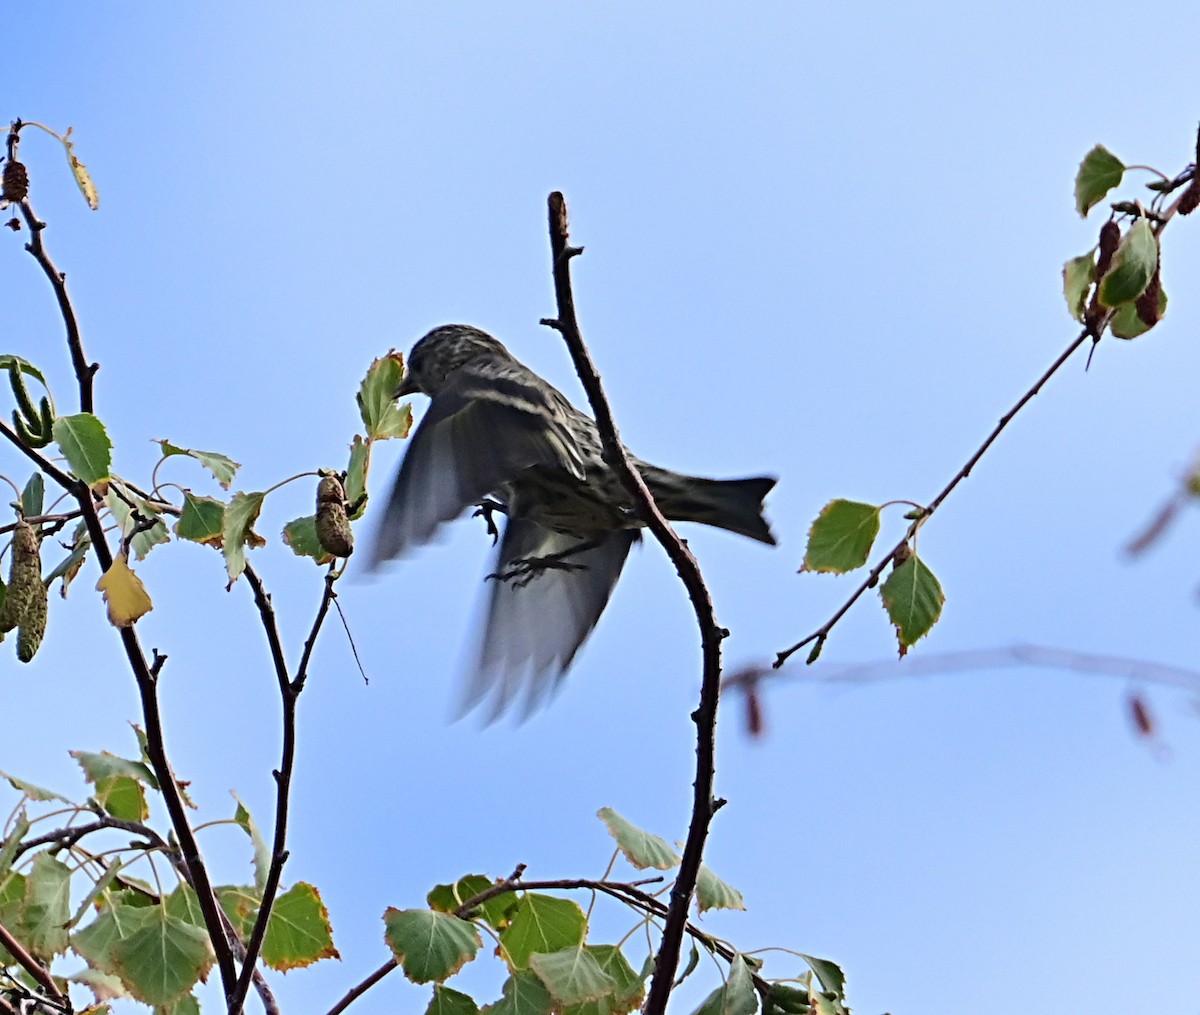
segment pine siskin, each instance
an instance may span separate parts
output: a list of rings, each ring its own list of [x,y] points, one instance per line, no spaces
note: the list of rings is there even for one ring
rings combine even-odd
[[[491,501],[507,515],[478,663],[465,694],[463,712],[494,694],[491,719],[498,717],[524,690],[526,715],[547,698],[603,612],[641,525],[617,476],[604,461],[595,421],[573,407],[553,386],[515,359],[499,341],[475,327],[448,324],[431,331],[414,345],[397,397],[424,392],[432,401],[410,443],[392,491],[374,549],[375,566],[429,540],[441,524],[459,516],[466,508]],[[773,545],[775,540],[762,514],[762,500],[776,482],[772,477],[717,480],[686,476],[632,458],[664,515],[671,520],[703,522]]]

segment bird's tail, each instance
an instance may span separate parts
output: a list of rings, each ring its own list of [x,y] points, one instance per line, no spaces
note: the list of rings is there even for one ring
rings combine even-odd
[[[756,477],[728,480],[717,480],[679,475],[662,470],[651,469],[642,471],[662,512],[672,521],[693,521],[721,528],[773,545],[776,541],[763,514],[763,500],[776,483],[775,477]]]

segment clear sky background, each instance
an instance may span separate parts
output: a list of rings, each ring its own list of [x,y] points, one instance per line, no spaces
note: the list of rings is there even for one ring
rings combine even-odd
[[[1061,262],[1093,245],[1097,226],[1073,211],[1073,171],[1093,143],[1174,174],[1193,157],[1197,12],[1186,2],[945,4],[319,4],[300,1],[246,5],[10,4],[0,115],[71,126],[102,195],[99,213],[86,210],[51,140],[30,135],[23,148],[51,253],[68,273],[121,473],[145,482],[160,438],[233,456],[248,491],[318,466],[341,466],[358,422],[353,395],[371,359],[449,320],[481,325],[578,402],[583,398],[559,338],[536,322],[553,311],[544,198],[560,188],[571,206],[580,317],[628,445],[651,461],[715,476],[778,474],[768,508],[781,544],[774,550],[711,529],[686,531],[714,592],[730,667],[764,661],[822,623],[856,580],[796,574],[809,524],[829,498],[929,500],[1076,331],[1061,298]],[[1161,727],[1157,746],[1132,733],[1124,681],[1031,668],[907,679],[876,597],[868,595],[836,630],[819,665],[767,690],[767,737],[745,737],[736,700],[723,713],[710,866],[744,892],[749,912],[709,915],[704,924],[747,950],[775,944],[839,961],[859,1015],[998,1015],[1017,1009],[1075,1015],[1126,1005],[1161,1012],[1195,1012],[1200,989],[1200,731],[1191,695],[1148,690]],[[288,1011],[321,1011],[384,959],[382,909],[421,905],[429,886],[475,870],[501,876],[523,861],[532,877],[599,876],[612,846],[594,811],[605,804],[667,839],[683,838],[690,806],[699,647],[685,594],[656,544],[634,553],[609,608],[552,707],[521,726],[449,722],[491,555],[480,523],[461,521],[447,538],[373,581],[354,563],[339,592],[371,682],[364,686],[339,629],[326,630],[302,704],[288,881],[319,885],[344,959],[274,979]],[[1089,372],[1075,360],[1019,418],[921,536],[920,549],[947,591],[944,619],[912,656],[1034,643],[1197,669],[1197,518],[1189,515],[1151,555],[1131,565],[1120,550],[1187,469],[1196,444],[1197,224],[1181,219],[1164,236],[1168,317],[1143,341],[1102,343]],[[138,568],[157,606],[139,625],[144,644],[170,654],[162,684],[172,758],[207,820],[229,815],[231,788],[270,826],[279,726],[276,685],[244,581],[228,593],[218,554],[186,544],[159,548]],[[1,769],[81,796],[70,748],[132,753],[136,690],[97,600],[93,561],[65,604],[54,601],[47,643],[32,667],[0,661]],[[66,412],[71,377],[53,297],[18,236],[3,235],[4,346],[50,371]],[[311,509],[311,483],[270,497],[260,529],[272,542],[255,555],[296,657],[319,596],[320,575],[280,545],[279,527]],[[202,833],[219,882],[248,880],[249,849],[238,830]],[[391,976],[354,1007],[364,1013],[422,1010],[428,993]],[[852,688],[818,681],[840,663],[880,661],[879,681]],[[499,965],[483,959],[464,982],[485,999],[498,996]],[[377,458],[371,491],[385,495],[402,446]],[[677,999],[681,1011],[718,982],[710,966]],[[163,476],[210,493],[202,474],[178,460]],[[602,905],[604,926],[623,933],[633,920]],[[25,461],[5,451],[0,470],[24,481]],[[796,961],[778,954],[767,973],[798,974]],[[901,532],[900,510],[885,519],[885,540]]]

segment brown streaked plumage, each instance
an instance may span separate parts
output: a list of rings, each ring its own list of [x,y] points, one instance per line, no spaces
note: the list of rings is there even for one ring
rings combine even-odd
[[[488,498],[500,504],[507,517],[496,570],[501,575],[527,571],[522,577],[491,582],[489,607],[478,661],[463,702],[465,712],[492,694],[491,719],[500,715],[524,693],[526,714],[549,696],[604,609],[641,525],[619,480],[604,461],[596,424],[546,381],[515,359],[500,342],[475,327],[448,324],[431,331],[414,345],[397,397],[423,392],[432,402],[411,440],[384,513],[373,556],[375,566],[431,539],[438,527]],[[631,456],[664,515],[672,520],[704,522],[772,545],[775,541],[762,514],[762,501],[776,481],[770,477],[724,480],[703,479],[661,469]]]

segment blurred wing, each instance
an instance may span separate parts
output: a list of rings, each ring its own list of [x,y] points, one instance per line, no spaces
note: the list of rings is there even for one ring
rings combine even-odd
[[[552,387],[515,361],[485,360],[461,368],[434,399],[411,440],[400,469],[376,539],[372,561],[373,567],[429,540],[440,525],[457,517],[467,507],[477,503],[528,467],[542,465],[561,468],[583,478],[582,455],[565,423],[566,415],[554,400],[566,401]]]
[[[490,695],[494,697],[488,721],[496,719],[524,693],[523,715],[527,715],[547,700],[606,606],[631,546],[640,536],[636,530],[619,530],[604,534],[599,545],[566,558],[572,564],[583,565],[578,569],[547,568],[524,585],[492,579],[487,619],[478,665],[464,694],[460,714],[464,714]],[[497,571],[521,559],[562,553],[581,543],[579,537],[554,532],[524,518],[509,519],[501,546]]]

